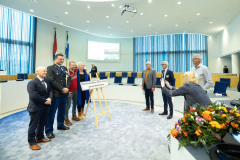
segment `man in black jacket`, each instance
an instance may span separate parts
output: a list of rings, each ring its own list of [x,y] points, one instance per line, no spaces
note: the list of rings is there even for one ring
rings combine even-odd
[[[29,94],[29,104],[27,109],[29,113],[30,117],[30,122],[28,132],[28,141],[31,149],[34,150],[38,150],[42,148],[36,144],[42,142],[47,142],[51,140],[49,139],[45,139],[43,134],[45,125],[48,117],[48,110],[50,105],[53,98],[53,92],[50,85],[49,81],[45,79],[47,73],[47,69],[44,67],[38,67],[36,71],[37,75],[37,77],[30,81],[27,86],[27,90]]]
[[[55,136],[53,133],[53,127],[56,111],[58,108],[57,121],[57,129],[60,130],[68,130],[69,128],[64,125],[64,120],[66,105],[71,79],[67,72],[68,72],[67,68],[63,66],[60,66],[63,64],[64,60],[64,56],[61,54],[57,54],[55,57],[55,64],[47,67],[47,74],[46,78],[50,81],[51,86],[53,89],[53,98],[52,103],[49,110],[49,115],[46,126],[45,131],[46,134],[48,138],[55,138]]]
[[[93,62],[92,64],[91,73],[92,77],[96,77],[97,69],[97,68],[94,64]]]

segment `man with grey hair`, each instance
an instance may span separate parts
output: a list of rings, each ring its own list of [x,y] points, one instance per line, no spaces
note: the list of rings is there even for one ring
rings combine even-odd
[[[28,110],[30,116],[30,120],[28,132],[28,137],[29,147],[33,150],[38,150],[42,148],[36,144],[38,143],[43,142],[48,142],[52,139],[46,139],[44,136],[44,127],[46,123],[48,118],[49,108],[52,102],[53,96],[53,92],[50,83],[47,79],[45,79],[47,73],[47,69],[44,67],[38,67],[36,70],[37,76],[29,82],[27,86],[27,90],[29,94],[29,102],[27,110]]]
[[[142,90],[146,91],[145,92],[146,104],[146,108],[142,110],[145,111],[146,111],[150,110],[149,99],[150,97],[151,103],[151,112],[153,115],[154,111],[154,101],[153,92],[155,91],[156,79],[156,70],[152,69],[151,66],[151,62],[147,61],[149,62],[146,62],[146,68],[143,72],[142,85]]]
[[[198,75],[199,79],[199,85],[207,92],[208,89],[213,86],[212,78],[210,70],[208,67],[202,64],[201,65],[202,57],[200,54],[195,54],[192,59],[192,61],[194,65],[191,70],[193,72],[194,72]]]
[[[168,63],[167,61],[163,61],[161,65],[163,69],[162,71],[162,75],[161,79],[164,79],[164,81],[169,81],[167,82],[173,86],[175,86],[175,82],[174,75],[172,70],[168,69]],[[173,109],[172,98],[168,96],[163,92],[162,91],[162,95],[164,103],[164,110],[161,114],[160,112],[159,115],[168,115],[168,104],[169,106],[170,113],[169,116],[167,118],[167,119],[171,119],[173,116]],[[167,87],[166,84],[165,87]]]

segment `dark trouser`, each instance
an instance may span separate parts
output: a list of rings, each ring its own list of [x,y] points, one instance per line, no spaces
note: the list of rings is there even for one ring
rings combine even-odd
[[[46,135],[48,135],[52,133],[53,133],[53,128],[54,120],[56,112],[57,108],[58,109],[57,118],[57,128],[62,128],[64,125],[64,120],[66,104],[68,96],[64,96],[60,97],[54,97],[52,101],[51,105],[49,109],[49,116],[45,127],[45,131]]]
[[[147,89],[146,85],[144,85],[145,94],[146,102],[146,107],[149,108],[150,108],[149,103],[149,97],[151,101],[151,108],[154,109],[154,105],[153,92],[152,93],[151,89]]]
[[[164,112],[167,113],[169,112],[167,110],[168,106],[169,104],[170,115],[173,115],[173,109],[172,98],[168,96],[164,93],[162,91],[162,95],[164,103]]]
[[[84,110],[85,100],[86,100],[85,91],[81,91],[81,105],[79,105],[77,106],[78,110],[78,112],[81,112],[82,107]]]
[[[92,77],[96,77],[96,73],[98,72],[91,72],[91,75]]]
[[[72,100],[73,102],[72,111],[72,115],[76,114],[77,99],[77,91],[73,91],[72,94],[72,96],[70,97],[68,97],[67,102],[65,114],[65,118],[68,118],[68,112],[71,105]]]
[[[36,139],[39,140],[43,139],[44,137],[44,127],[47,121],[48,117],[48,111],[49,109],[47,107],[43,110],[35,112],[31,112],[29,113],[30,117],[30,120],[28,132],[28,141],[30,146],[35,145],[36,143]]]

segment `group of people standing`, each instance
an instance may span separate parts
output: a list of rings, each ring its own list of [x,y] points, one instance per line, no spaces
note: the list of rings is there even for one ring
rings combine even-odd
[[[68,117],[68,112],[72,102],[73,102],[72,113],[72,121],[80,121],[85,114],[84,109],[85,102],[88,102],[89,98],[89,90],[82,91],[81,87],[80,82],[89,81],[90,79],[89,73],[84,69],[85,65],[80,61],[77,65],[74,61],[69,62],[69,69],[63,66],[62,65],[64,61],[64,55],[58,53],[55,57],[55,64],[47,67],[38,67],[36,70],[37,77],[32,80],[28,83],[27,88],[29,95],[29,100],[28,111],[30,116],[30,120],[28,132],[28,140],[31,150],[38,150],[42,148],[36,143],[45,142],[49,142],[53,138],[55,138],[53,126],[56,113],[57,111],[57,130],[68,130],[71,128],[67,127],[72,125]],[[45,128],[45,132],[48,139],[44,138],[44,126]],[[95,72],[96,67],[92,63],[92,68]],[[78,111],[78,117],[76,112],[76,108]]]
[[[38,150],[42,148],[36,143],[45,142],[49,142],[53,138],[55,138],[53,126],[56,113],[57,111],[57,130],[69,130],[72,124],[69,119],[68,114],[71,104],[73,101],[72,114],[72,121],[80,121],[85,116],[84,109],[85,103],[89,101],[90,95],[89,90],[82,91],[80,82],[89,81],[90,79],[89,73],[84,69],[85,65],[81,62],[77,63],[73,62],[74,61],[69,62],[69,69],[61,65],[64,63],[64,55],[58,53],[55,58],[55,64],[47,67],[37,67],[36,72],[37,76],[27,84],[27,89],[29,96],[29,100],[28,111],[30,116],[30,120],[28,134],[28,140],[31,150]],[[177,89],[175,86],[175,81],[173,72],[168,67],[168,62],[163,61],[161,65],[163,69],[162,72],[161,84],[162,90],[162,95],[164,103],[164,111],[158,115],[168,115],[168,105],[169,107],[170,113],[167,119],[171,119],[173,116],[173,106],[171,97],[176,96],[184,96],[185,100],[185,110],[189,110],[192,107],[197,107],[202,104],[207,105],[212,102],[207,95],[207,90],[213,85],[210,71],[207,67],[201,64],[201,55],[197,54],[192,59],[194,66],[190,72],[185,72],[184,74],[183,81],[184,85]],[[150,103],[151,105],[151,113],[154,113],[154,99],[153,92],[155,91],[156,79],[156,70],[151,68],[151,62],[146,62],[146,70],[143,71],[142,88],[145,92],[146,104],[146,108],[142,111],[146,111],[150,110]],[[97,67],[92,63],[91,72],[94,76],[97,72]],[[44,138],[44,126],[45,128],[45,132],[48,139]],[[78,111],[78,117],[77,115],[76,108]]]
[[[191,108],[196,108],[200,105],[206,106],[211,103],[212,103],[210,99],[207,94],[208,89],[213,86],[213,84],[210,69],[202,64],[201,65],[202,57],[200,54],[195,54],[192,59],[193,65],[190,72],[185,72],[183,77],[183,81],[184,85],[177,89],[175,86],[175,80],[173,72],[168,67],[168,61],[163,61],[161,65],[163,70],[162,71],[161,82],[162,94],[164,105],[164,111],[158,115],[167,115],[167,119],[171,119],[173,116],[173,105],[171,97],[178,96],[184,96],[184,110],[187,111]],[[151,68],[151,62],[146,62],[146,70],[143,71],[142,90],[146,91],[145,92],[146,104],[146,108],[142,111],[146,111],[150,110],[149,99],[151,102],[151,113],[154,113],[154,99],[153,92],[155,91],[156,79],[156,70]],[[168,105],[170,114],[168,115]]]

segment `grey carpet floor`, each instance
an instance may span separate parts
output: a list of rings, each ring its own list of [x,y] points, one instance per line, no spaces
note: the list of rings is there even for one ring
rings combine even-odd
[[[131,160],[170,160],[170,154],[168,150],[167,134],[179,117],[174,116],[170,121],[165,118],[168,116],[159,116],[158,113],[163,111],[159,109],[155,109],[155,114],[150,114],[150,112],[142,112],[143,106],[128,103],[112,102],[107,102],[112,116],[112,122],[107,113],[99,117],[98,116],[99,128],[96,127],[93,104],[90,104],[87,117],[79,122],[72,122],[71,130],[63,131],[56,130],[56,122],[54,125],[54,134],[57,136],[48,143],[39,143],[42,149],[38,151],[32,151],[29,147],[27,140],[27,133],[29,121],[29,115],[27,111],[22,111],[0,119],[0,160],[12,160],[21,159],[25,160],[29,159],[54,160]],[[97,112],[99,115],[100,111],[99,103],[96,103]],[[107,110],[104,103],[102,103],[104,112]],[[70,111],[68,116],[71,116]]]

